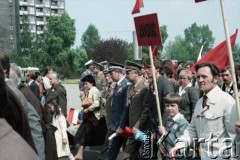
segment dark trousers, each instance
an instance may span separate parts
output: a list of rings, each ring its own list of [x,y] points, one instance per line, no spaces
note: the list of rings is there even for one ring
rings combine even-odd
[[[107,154],[107,160],[116,160],[120,149],[122,145],[125,141],[126,138],[121,136],[118,136],[114,137],[110,142],[109,140],[109,144]]]

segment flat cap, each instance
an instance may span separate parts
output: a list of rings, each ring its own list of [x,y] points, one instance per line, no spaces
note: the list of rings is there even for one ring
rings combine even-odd
[[[99,64],[101,63],[93,62],[93,64],[94,66],[100,68],[98,69],[103,70],[104,69],[103,65]]]
[[[87,66],[91,64],[93,64],[93,60],[91,59],[85,63],[85,66]]]

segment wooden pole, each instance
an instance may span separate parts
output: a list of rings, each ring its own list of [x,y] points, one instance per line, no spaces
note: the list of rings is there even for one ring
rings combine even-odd
[[[223,20],[225,33],[228,50],[228,53],[230,62],[230,66],[233,80],[233,86],[235,98],[237,110],[238,115],[238,119],[240,122],[240,107],[239,103],[238,90],[236,80],[236,78],[234,64],[232,53],[231,42],[230,44],[229,30],[226,17],[225,13],[224,0],[220,0],[221,9],[222,13]]]
[[[157,85],[156,81],[155,68],[153,61],[152,49],[150,45],[149,47],[149,55],[151,63],[151,65],[152,73],[153,77],[154,91],[156,99],[157,109],[159,121],[159,125],[162,126],[163,126],[161,112],[159,97]]]

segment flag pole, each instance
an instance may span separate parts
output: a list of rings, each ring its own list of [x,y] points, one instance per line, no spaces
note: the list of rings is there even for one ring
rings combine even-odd
[[[236,80],[236,78],[234,64],[232,53],[232,49],[231,47],[229,34],[229,30],[226,17],[225,13],[224,0],[220,0],[221,9],[223,20],[225,33],[227,45],[229,58],[231,71],[233,80],[233,86],[235,98],[237,110],[238,116],[238,121],[240,121],[240,107],[238,94],[238,90]]]
[[[159,125],[162,126],[163,126],[161,112],[160,106],[161,108],[160,104],[158,90],[156,81],[155,68],[155,67],[153,63],[153,59],[152,50],[151,46],[149,46],[149,55],[151,63],[151,66],[153,78],[154,90],[156,99],[157,109],[158,116],[159,120]]]

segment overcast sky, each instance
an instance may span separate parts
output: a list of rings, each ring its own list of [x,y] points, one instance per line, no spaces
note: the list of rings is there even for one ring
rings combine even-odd
[[[69,14],[71,18],[75,19],[76,33],[77,31],[75,46],[80,46],[82,34],[86,31],[89,24],[94,24],[98,30],[102,39],[107,39],[111,37],[125,40],[132,43],[132,33],[135,29],[133,18],[137,16],[154,13],[157,13],[160,26],[164,24],[168,26],[168,32],[169,36],[167,41],[172,40],[178,35],[183,35],[185,29],[195,22],[199,25],[204,25],[208,24],[213,33],[214,38],[215,36],[215,45],[225,40],[225,36],[220,4],[220,0],[210,0],[199,3],[195,3],[194,0],[144,0],[144,7],[139,14],[132,15],[131,12],[136,1],[134,0],[65,0],[65,5],[67,13]],[[236,28],[240,29],[240,0],[225,0],[225,7],[230,34],[234,33]],[[240,37],[238,34],[237,41],[239,42]]]

